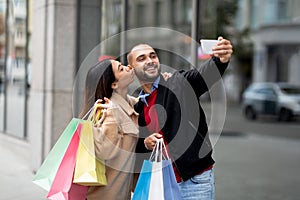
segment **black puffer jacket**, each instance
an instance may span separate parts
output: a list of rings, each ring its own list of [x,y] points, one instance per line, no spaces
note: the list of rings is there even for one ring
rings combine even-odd
[[[157,91],[156,105],[156,109],[158,116],[158,120],[168,146],[172,159],[173,159],[181,177],[184,181],[192,177],[215,163],[212,157],[212,150],[211,143],[207,134],[208,129],[204,112],[199,102],[199,97],[206,92],[214,83],[220,79],[229,63],[222,64],[215,56],[201,66],[200,70],[194,69],[186,71],[180,71],[176,72],[166,81],[161,77]],[[144,139],[151,134],[145,126],[144,109],[144,103],[140,101],[135,105],[135,109],[139,114],[140,138],[136,150],[137,154],[136,171],[139,171],[144,159],[149,159],[149,152],[144,145]]]

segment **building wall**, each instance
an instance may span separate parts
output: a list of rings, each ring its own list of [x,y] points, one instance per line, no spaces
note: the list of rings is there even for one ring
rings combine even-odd
[[[239,0],[239,9],[237,17],[237,28],[240,29],[249,27],[251,31],[251,39],[254,45],[253,60],[253,73],[252,81],[256,82],[259,81],[288,81],[295,80],[295,76],[300,76],[299,72],[296,70],[298,50],[300,46],[300,38],[298,37],[300,29],[300,4],[298,0],[266,0],[262,1],[256,0]],[[292,71],[296,73],[291,73]]]
[[[34,171],[40,166],[41,162],[72,117],[72,95],[74,76],[76,61],[76,8],[77,0],[40,0],[33,2],[33,12],[32,50],[32,83],[29,96],[28,109],[28,134],[33,159],[32,167]]]
[[[300,40],[299,36],[300,32],[300,24],[293,24],[291,25],[282,25],[266,26],[257,31],[252,34],[252,40],[254,44],[254,50],[253,81],[289,81],[295,78],[291,76],[299,76],[300,74],[296,73],[297,74],[290,73],[290,68],[292,69],[296,68],[296,63],[292,62],[291,61],[293,55],[298,55],[298,49],[300,46]],[[276,53],[270,54],[270,49],[274,47],[277,47]],[[273,70],[275,65],[280,65],[277,67],[284,68],[281,70]],[[284,63],[276,63],[279,62],[280,56]],[[288,77],[279,77],[282,76],[286,76],[283,74],[288,74]],[[283,71],[284,69],[285,73],[275,74]]]

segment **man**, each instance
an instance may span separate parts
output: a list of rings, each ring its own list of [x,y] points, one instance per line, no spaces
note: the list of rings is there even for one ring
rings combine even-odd
[[[204,112],[199,103],[199,97],[206,92],[215,82],[219,80],[227,67],[233,51],[230,41],[219,37],[217,46],[213,50],[212,58],[201,66],[201,70],[194,69],[186,71],[182,70],[174,73],[166,82],[160,74],[161,69],[159,59],[154,49],[150,46],[146,44],[141,44],[134,46],[128,55],[128,62],[133,68],[142,88],[140,95],[140,101],[136,104],[135,108],[139,115],[140,137],[136,150],[137,153],[142,153],[152,150],[157,139],[163,137],[173,161],[173,167],[176,177],[183,199],[214,199],[214,182],[212,150],[211,144],[207,133],[208,129]],[[138,154],[137,164],[143,160],[141,154]]]

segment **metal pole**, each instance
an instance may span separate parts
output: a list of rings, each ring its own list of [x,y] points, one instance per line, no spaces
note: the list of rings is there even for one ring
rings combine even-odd
[[[47,75],[46,77],[47,72],[46,72],[48,56],[47,51],[48,53],[48,47],[47,43],[48,35],[48,28],[47,24],[49,16],[49,9],[48,4],[49,6],[49,0],[45,0],[45,8],[44,29],[44,33],[43,37],[44,37],[43,45],[44,49],[43,62],[43,71],[43,85],[42,96],[43,94],[42,101],[42,120],[41,118],[42,124],[42,136],[41,141],[42,139],[41,146],[41,160],[42,162],[45,158],[46,151],[45,147],[46,127],[46,103],[46,89]]]
[[[80,24],[81,20],[81,0],[77,0],[76,17],[76,47],[75,51],[76,59],[74,77],[75,77],[80,68],[81,57],[80,53],[80,49],[81,43],[80,45],[81,32],[81,28]],[[75,86],[74,93],[75,98],[73,100],[73,113],[74,111],[73,115],[77,117],[78,117],[80,112],[79,105],[80,92],[79,91],[79,85],[78,81],[75,80]]]
[[[125,64],[126,63],[127,63],[126,55],[127,41],[127,34],[126,32],[128,28],[128,0],[122,0],[122,15],[121,20],[122,18],[121,25],[121,36],[120,34],[121,39],[120,50],[121,62]]]
[[[199,27],[199,23],[200,9],[199,11],[200,0],[193,0],[192,9],[192,31],[191,38],[192,36],[191,51],[191,61],[192,67],[197,67],[198,65],[198,37]]]
[[[9,25],[8,21],[9,15],[9,0],[6,0],[6,5],[5,22],[5,42],[4,67],[4,109],[3,129],[4,133],[6,132],[7,128],[7,85],[8,81],[7,66],[7,58],[9,54],[9,41],[10,43],[9,36]]]
[[[26,20],[25,29],[26,37],[25,54],[25,75],[24,92],[24,113],[24,138],[27,138],[27,125],[28,119],[27,121],[28,103],[28,94],[29,80],[28,76],[29,70],[28,72],[29,56],[29,27],[28,29],[29,23],[29,0],[26,0]]]

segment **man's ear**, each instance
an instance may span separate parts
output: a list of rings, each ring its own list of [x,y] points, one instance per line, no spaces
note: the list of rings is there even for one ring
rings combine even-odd
[[[118,86],[117,82],[113,82],[111,85],[112,89],[114,89],[114,90],[118,88]]]

